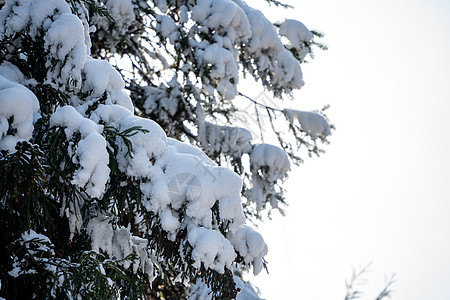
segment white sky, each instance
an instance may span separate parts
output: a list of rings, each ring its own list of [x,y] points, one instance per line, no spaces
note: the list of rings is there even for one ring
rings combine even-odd
[[[248,278],[262,289],[262,296],[272,300],[285,299],[343,299],[345,294],[345,281],[350,277],[353,267],[358,268],[372,261],[371,272],[366,275],[367,285],[360,288],[367,292],[362,299],[373,299],[384,284],[385,277],[397,272],[394,300],[434,299],[450,299],[450,17],[450,0],[302,0],[295,3],[296,11],[289,11],[270,9],[271,13],[280,13],[272,19],[289,17],[298,19],[311,29],[318,29],[326,34],[323,40],[329,47],[328,52],[316,51],[316,59],[302,68],[306,85],[298,94],[292,106],[298,109],[317,109],[328,103],[332,105],[328,114],[337,128],[324,155],[317,159],[307,159],[306,163],[293,171],[287,184],[289,205],[286,217],[278,217],[260,226],[269,246],[269,274]]]

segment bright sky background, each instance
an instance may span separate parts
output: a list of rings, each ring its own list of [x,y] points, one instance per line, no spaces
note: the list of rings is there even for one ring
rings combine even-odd
[[[297,109],[317,109],[328,103],[332,105],[327,113],[337,128],[324,155],[320,158],[310,159],[292,172],[287,183],[289,205],[286,217],[278,217],[260,227],[269,246],[269,274],[248,278],[262,289],[262,296],[272,300],[285,299],[343,299],[345,294],[345,281],[351,277],[352,267],[359,268],[373,261],[371,272],[366,275],[367,284],[360,289],[366,292],[362,299],[373,299],[384,284],[385,276],[397,273],[393,300],[431,300],[450,299],[450,31],[450,0],[302,0],[296,2],[294,12],[271,8],[272,19],[297,18],[311,29],[317,29],[327,34],[323,40],[329,47],[328,52],[316,51],[316,59],[302,68],[307,86],[297,93],[293,107]]]

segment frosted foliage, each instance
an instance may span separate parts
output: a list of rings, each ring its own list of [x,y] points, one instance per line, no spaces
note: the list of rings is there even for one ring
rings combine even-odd
[[[179,35],[177,31],[178,27],[173,19],[167,16],[161,15],[157,15],[157,19],[158,23],[157,22],[156,30],[164,37],[169,39],[171,43],[173,43],[178,39]]]
[[[39,103],[35,95],[28,89],[22,85],[11,81],[2,76],[3,73],[0,70],[0,150],[14,151],[16,144],[19,140],[28,140],[31,138],[34,127],[33,126],[33,119],[39,108]]]
[[[30,256],[36,261],[46,260],[46,258],[42,258],[42,253],[47,253],[51,255],[54,255],[53,245],[48,237],[44,235],[36,233],[34,230],[30,229],[23,233],[18,241],[23,248],[27,253]],[[8,275],[16,278],[20,275],[25,274],[34,274],[38,272],[31,267],[30,267],[26,260],[26,258],[19,262],[17,257],[13,257],[14,260],[13,265],[13,269],[8,272]]]
[[[134,6],[131,0],[106,0],[102,1],[105,5],[114,21],[111,27],[110,23],[105,17],[93,16],[91,24],[95,24],[97,30],[96,34],[98,38],[104,40],[105,45],[113,52],[116,52],[115,44],[121,39],[130,37],[128,33],[129,28],[133,26],[136,16],[134,12]]]
[[[101,129],[95,122],[85,118],[71,106],[66,106],[58,109],[51,117],[50,122],[51,126],[56,126],[65,127],[66,136],[69,138],[78,131],[81,135],[81,139],[76,148],[76,154],[74,157],[74,163],[78,163],[81,166],[75,171],[73,179],[71,183],[85,188],[87,193],[92,197],[100,198],[104,193],[109,176],[110,170],[108,166],[109,158],[104,137],[100,135]]]
[[[254,275],[259,274],[262,269],[263,265],[263,257],[268,253],[268,248],[261,235],[253,229],[246,225],[242,225],[236,232],[230,232],[227,236],[234,248],[236,249],[240,256],[242,256],[245,263],[253,265],[253,271]]]
[[[277,181],[286,177],[287,173],[290,169],[290,164],[286,153],[281,148],[267,144],[260,144],[255,146],[250,156],[250,160],[252,176],[252,187],[248,192],[248,196],[249,200],[255,202],[257,210],[259,211],[264,208],[264,204],[268,199],[272,207],[279,207],[275,196],[277,193],[274,186],[277,182]]]
[[[191,286],[189,300],[210,300],[212,299],[211,290],[201,279],[197,279],[197,280],[194,285]]]
[[[205,228],[197,227],[199,228],[194,228],[189,232],[188,239],[193,248],[192,256],[194,260],[194,267],[199,268],[203,264],[207,268],[213,269],[222,274],[224,273],[224,267],[230,269],[233,262],[236,257],[236,254],[232,246],[228,240],[224,238],[220,232],[213,230],[209,230]]]
[[[110,258],[121,260],[135,253],[136,257],[135,261],[125,260],[121,262],[127,270],[130,266],[135,273],[138,269],[147,274],[151,280],[154,278],[152,256],[147,248],[148,241],[131,235],[129,229],[122,227],[113,227],[113,221],[110,217],[103,215],[99,215],[89,221],[86,229],[91,238],[91,243],[92,249],[98,252],[103,251],[108,254]]]
[[[272,90],[283,89],[289,92],[295,89],[300,89],[304,84],[301,69],[299,63],[290,52],[285,49],[279,37],[276,29],[273,25],[260,11],[250,7],[244,1],[238,0],[232,0],[236,3],[243,9],[246,14],[250,24],[252,33],[248,43],[248,46],[242,49],[243,53],[243,57],[247,60],[253,60],[256,65],[256,72],[263,81],[269,80],[266,87]]]
[[[164,86],[158,88],[152,87],[145,87],[145,101],[143,106],[147,114],[157,113],[159,118],[167,122],[170,122],[172,117],[176,114],[178,109],[179,103],[182,97],[181,92],[178,87],[172,87],[168,88]]]
[[[124,31],[120,33],[125,35],[127,27],[135,20],[134,8],[131,0],[106,0],[105,4],[110,14],[115,20],[116,24],[120,24],[123,30]]]
[[[210,73],[202,79],[205,91],[213,96],[215,88],[224,98],[232,99],[237,95],[236,85],[239,79],[238,72],[237,57],[238,53],[235,47],[239,40],[246,38],[251,34],[250,27],[247,17],[240,7],[230,0],[199,0],[196,5],[192,7],[192,19],[199,24],[198,31],[207,33],[212,30],[214,43],[209,44],[205,41],[199,43],[194,40],[190,40],[191,46],[197,49],[196,56],[200,65],[210,68]]]
[[[109,21],[105,18],[101,18],[94,16],[96,23],[97,28],[103,29],[107,32],[112,33],[112,36],[122,36],[127,33],[128,28],[130,27],[135,20],[134,6],[131,0],[106,0],[102,1],[108,10],[110,15],[114,20],[114,27],[109,29]],[[114,32],[109,32],[112,30]]]
[[[300,123],[301,129],[313,139],[315,140],[319,136],[325,137],[330,135],[330,127],[328,123],[324,117],[318,113],[312,112],[293,110],[289,109],[285,109],[284,113],[289,121],[293,124],[296,119]]]
[[[199,122],[199,128],[198,139],[203,149],[210,155],[214,155],[218,153],[224,153],[229,154],[235,157],[241,157],[243,153],[248,153],[251,149],[251,142],[252,136],[250,132],[243,128],[217,125],[204,121]]]
[[[28,85],[32,85],[32,86],[36,84],[36,80],[32,78],[30,79],[25,78],[21,71],[14,65],[7,61],[4,61],[0,66],[0,75],[7,79],[7,80],[27,86]]]

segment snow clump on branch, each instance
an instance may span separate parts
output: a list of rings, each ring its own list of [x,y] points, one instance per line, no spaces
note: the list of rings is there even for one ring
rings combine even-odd
[[[0,70],[0,150],[6,150],[10,152],[14,151],[16,144],[19,140],[24,140],[28,141],[31,137],[34,128],[33,123],[33,119],[39,108],[39,103],[36,97],[29,89],[18,83],[10,81],[2,76],[5,69]]]

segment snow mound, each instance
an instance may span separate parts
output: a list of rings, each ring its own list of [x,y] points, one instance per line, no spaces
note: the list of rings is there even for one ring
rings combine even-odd
[[[28,89],[22,85],[11,81],[0,75],[0,150],[14,151],[16,145],[19,140],[30,140],[34,128],[33,123],[33,119],[39,109],[39,103],[35,95]]]
[[[286,19],[280,26],[279,30],[279,34],[286,37],[290,42],[292,46],[296,48],[300,48],[304,42],[309,42],[313,39],[313,35],[303,23],[297,20],[291,19]]]
[[[235,233],[231,232],[227,236],[233,246],[243,258],[245,263],[253,265],[253,271],[254,275],[259,274],[262,269],[263,265],[263,257],[268,253],[268,248],[263,238],[260,234],[250,227],[246,225],[242,225]]]
[[[262,210],[266,201],[270,202],[272,207],[278,207],[277,197],[276,199],[277,192],[274,187],[274,184],[286,177],[287,173],[290,169],[290,164],[286,153],[281,148],[268,144],[260,144],[255,146],[250,155],[250,160],[252,176],[252,187],[248,192],[249,201],[255,202],[258,211]]]
[[[49,28],[46,32],[44,38],[46,48],[49,49],[50,55],[46,62],[46,67],[50,69],[46,77],[50,84],[55,83],[61,87],[67,85],[69,89],[79,87],[81,80],[81,69],[83,68],[87,52],[85,42],[84,31],[84,27],[80,19],[76,16],[70,13],[64,13],[55,17],[55,21],[51,23]],[[55,58],[59,62],[54,63]]]
[[[82,91],[90,94],[89,95],[88,99],[97,99],[102,97],[106,93],[107,98],[106,100],[106,104],[115,104],[123,106],[131,112],[134,112],[134,108],[130,97],[124,92],[125,84],[121,76],[115,68],[109,63],[105,61],[89,58],[87,58],[83,68],[84,79]]]
[[[50,124],[52,127],[59,126],[65,128],[66,136],[70,139],[74,133],[79,132],[82,136],[76,148],[76,156],[74,156],[74,163],[78,163],[80,166],[75,172],[71,183],[85,188],[89,196],[97,198],[101,197],[105,191],[107,182],[109,179],[110,170],[108,166],[109,162],[109,155],[106,149],[106,139],[100,134],[102,130],[95,122],[84,117],[71,106],[65,106],[57,109],[50,119]]]
[[[270,181],[275,181],[284,177],[286,173],[290,170],[290,165],[289,160],[285,152],[279,147],[268,144],[258,144],[253,149],[250,156],[252,168],[256,170],[262,169],[264,167],[268,168],[267,173],[267,179]]]
[[[302,130],[307,134],[314,140],[318,138],[318,136],[326,137],[326,136],[330,135],[330,127],[328,123],[324,117],[318,113],[312,112],[293,110],[289,109],[285,109],[284,113],[288,120],[293,124],[296,119],[300,124]]]
[[[188,239],[189,243],[192,245],[193,249],[192,255],[194,260],[194,267],[199,268],[203,264],[207,268],[213,269],[222,274],[224,273],[224,268],[227,268],[231,270],[231,266],[236,256],[236,254],[230,242],[225,238],[218,231],[205,229],[207,228],[197,227],[199,228],[194,228],[189,232]]]

